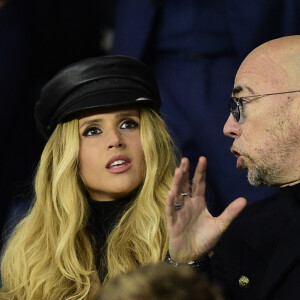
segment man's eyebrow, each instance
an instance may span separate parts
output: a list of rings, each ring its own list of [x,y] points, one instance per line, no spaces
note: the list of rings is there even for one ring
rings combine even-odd
[[[247,90],[251,95],[255,95],[255,93],[253,89],[245,85],[245,86],[238,85],[234,87],[232,91],[232,94],[235,95],[236,95],[245,90]]]

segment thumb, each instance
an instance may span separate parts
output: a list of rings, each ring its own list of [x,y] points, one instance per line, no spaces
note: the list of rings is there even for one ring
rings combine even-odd
[[[228,205],[221,215],[217,218],[220,225],[221,232],[224,232],[232,222],[246,206],[247,204],[247,202],[245,198],[240,197],[235,200]]]

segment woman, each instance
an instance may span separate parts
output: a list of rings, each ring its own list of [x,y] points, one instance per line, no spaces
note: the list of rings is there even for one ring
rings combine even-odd
[[[43,89],[35,110],[38,127],[48,141],[43,152],[35,180],[35,201],[27,216],[20,222],[8,243],[2,259],[1,269],[3,286],[0,295],[4,299],[89,299],[100,284],[107,279],[145,264],[164,260],[168,246],[164,203],[171,185],[173,173],[176,165],[173,145],[164,123],[158,114],[160,106],[160,97],[154,77],[147,67],[135,59],[123,56],[104,56],[85,60],[67,67],[57,74]]]

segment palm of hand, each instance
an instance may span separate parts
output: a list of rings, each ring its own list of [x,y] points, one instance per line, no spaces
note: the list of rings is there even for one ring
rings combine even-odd
[[[188,175],[188,170],[189,164],[187,159],[183,158],[180,166],[175,172],[172,188],[167,198],[166,211],[168,225],[169,239],[169,250],[171,258],[179,263],[185,263],[189,261],[194,260],[207,254],[216,244],[219,240],[222,234],[232,221],[245,206],[246,202],[244,198],[239,198],[230,204],[219,217],[213,217],[206,208],[205,194],[206,182],[205,184],[206,163],[206,159],[201,157],[197,166],[193,180],[192,189],[192,197],[185,197],[182,199],[181,193],[189,190]],[[183,201],[182,209],[178,210],[174,210],[174,204]]]

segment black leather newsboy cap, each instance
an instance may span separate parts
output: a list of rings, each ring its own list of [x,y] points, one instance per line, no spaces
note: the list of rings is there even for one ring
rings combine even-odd
[[[99,108],[108,108],[121,107],[131,105],[140,105],[150,107],[159,112],[161,101],[159,92],[155,78],[151,70],[144,64],[137,59],[125,56],[116,55],[114,56],[103,56],[86,59],[70,65],[66,67],[56,74],[42,89],[40,99],[36,104],[34,113],[38,128],[44,137],[48,138],[54,130],[57,124],[68,121],[77,117],[83,112]]]

